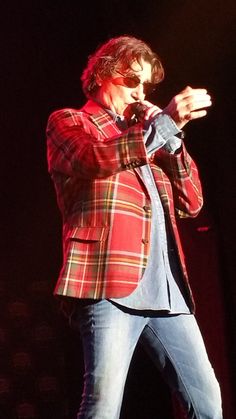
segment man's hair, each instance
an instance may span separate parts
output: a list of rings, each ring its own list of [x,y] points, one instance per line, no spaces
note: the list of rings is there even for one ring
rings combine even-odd
[[[81,76],[82,86],[84,93],[88,98],[94,96],[98,88],[97,79],[103,80],[112,76],[116,70],[125,70],[129,69],[134,61],[137,61],[141,66],[141,61],[143,60],[151,64],[152,72],[152,83],[158,83],[164,79],[164,70],[161,62],[157,54],[153,52],[148,44],[143,41],[132,36],[125,35],[113,38],[112,38],[105,43],[98,47],[94,53],[88,57],[88,63]]]

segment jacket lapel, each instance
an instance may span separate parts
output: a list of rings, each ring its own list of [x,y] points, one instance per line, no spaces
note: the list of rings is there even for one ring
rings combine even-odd
[[[82,109],[82,111],[88,114],[91,121],[95,124],[97,128],[102,134],[105,138],[121,133],[121,132],[115,122],[115,121],[109,113],[102,107],[97,103],[91,100],[89,100]]]

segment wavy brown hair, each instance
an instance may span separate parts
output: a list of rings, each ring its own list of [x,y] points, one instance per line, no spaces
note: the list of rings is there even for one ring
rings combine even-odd
[[[98,88],[97,79],[103,80],[113,75],[116,70],[124,70],[129,69],[134,61],[138,61],[141,66],[141,61],[143,60],[151,64],[152,70],[152,83],[158,83],[164,79],[164,69],[158,55],[151,50],[150,46],[143,41],[132,36],[125,35],[113,38],[112,38],[102,45],[98,47],[96,51],[91,55],[89,56],[87,65],[81,76],[82,86],[84,93],[88,98],[94,96]]]

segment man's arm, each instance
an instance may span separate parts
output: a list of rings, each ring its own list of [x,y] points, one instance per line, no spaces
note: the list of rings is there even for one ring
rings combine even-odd
[[[76,175],[81,178],[100,178],[110,176],[121,171],[147,164],[148,159],[143,137],[143,132],[141,124],[137,124],[120,134],[107,138],[100,139],[98,133],[95,137],[96,126],[81,112],[69,109],[65,109],[54,112],[49,118],[47,129],[48,163],[50,172],[54,171],[62,173],[68,176]]]
[[[147,126],[149,130],[152,128],[153,136],[151,143],[155,147],[155,141],[159,143],[159,147],[154,148],[155,152],[153,157],[155,162],[165,173],[168,177],[172,185],[174,199],[174,203],[177,213],[181,217],[196,216],[199,212],[203,204],[202,190],[197,168],[195,163],[187,152],[181,140],[176,135],[189,121],[204,117],[207,113],[206,108],[211,106],[211,98],[206,89],[193,89],[189,86],[173,98],[163,111],[158,107],[147,101],[141,103],[146,106],[143,121],[143,127]],[[163,119],[168,116],[170,119],[168,126],[163,125]],[[164,138],[164,143],[161,144],[160,138]],[[161,133],[164,126],[165,134]],[[169,123],[173,120],[173,126]]]
[[[157,151],[154,156],[154,163],[163,170],[168,177],[172,185],[173,196],[175,209],[179,217],[196,217],[201,209],[203,204],[203,199],[201,183],[197,167],[193,160],[186,150],[184,143],[182,143],[182,147],[180,152],[172,154],[162,148]]]

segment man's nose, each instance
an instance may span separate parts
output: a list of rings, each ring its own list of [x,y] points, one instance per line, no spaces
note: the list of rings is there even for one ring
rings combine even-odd
[[[142,84],[141,83],[133,90],[132,95],[132,97],[136,100],[143,100],[145,97],[144,88]]]

